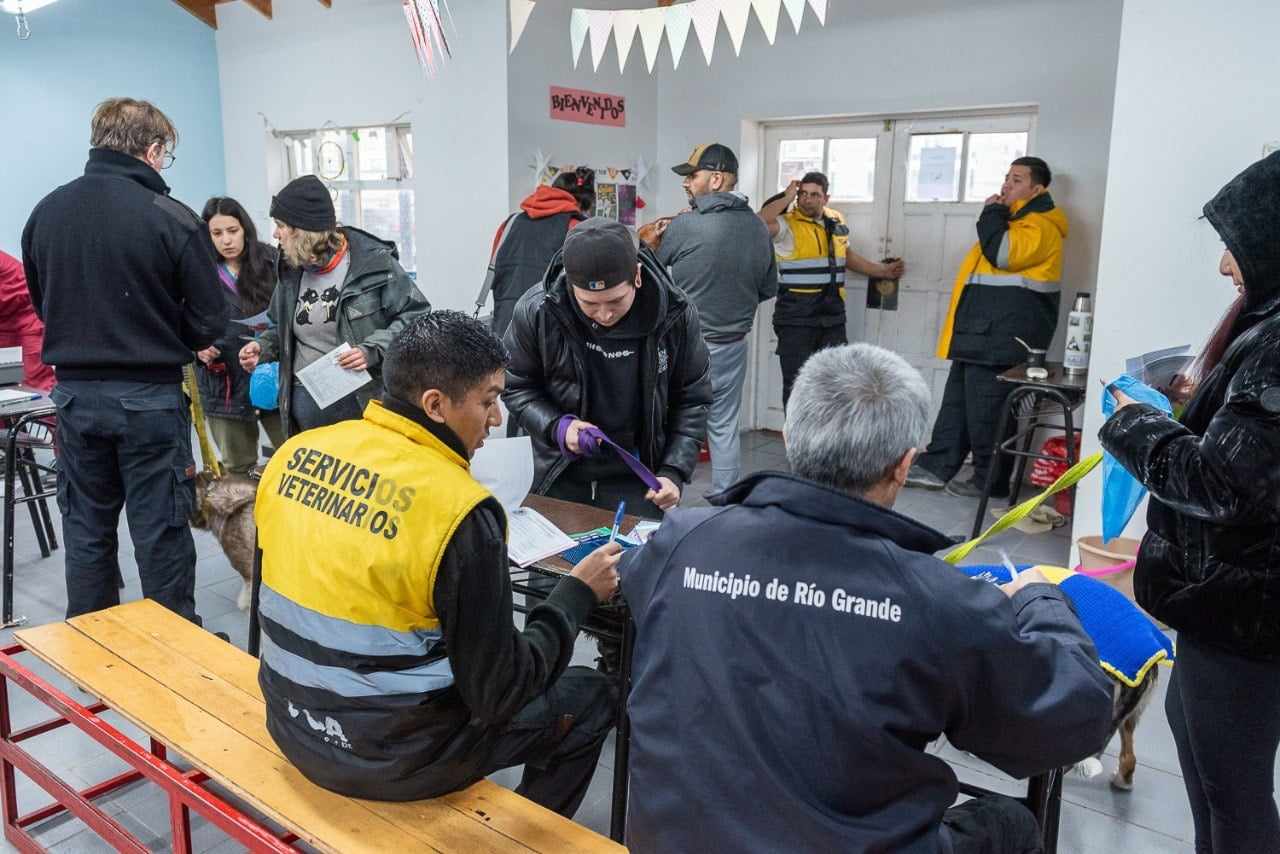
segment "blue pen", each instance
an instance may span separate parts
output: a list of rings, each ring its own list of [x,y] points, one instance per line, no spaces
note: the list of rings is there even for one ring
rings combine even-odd
[[[625,501],[620,501],[616,512],[609,540],[610,544],[614,542],[619,532],[619,528],[625,512]]]

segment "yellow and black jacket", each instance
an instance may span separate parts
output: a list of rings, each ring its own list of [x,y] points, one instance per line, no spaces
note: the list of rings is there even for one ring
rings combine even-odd
[[[519,632],[513,626],[503,509],[470,474],[466,450],[455,434],[406,403],[370,403],[362,418],[296,435],[276,452],[263,475],[255,508],[262,558],[260,683],[266,700],[268,730],[284,753],[312,782],[348,795],[383,800],[428,798],[461,788],[482,776],[489,742],[524,705],[545,691],[568,665],[579,626],[595,602],[588,586],[566,578]]]
[[[822,219],[814,220],[796,208],[783,215],[793,238],[793,250],[788,254],[778,253],[778,293],[773,320],[774,326],[800,326],[823,327],[844,326],[846,322],[845,303],[845,269],[849,230],[841,214],[833,209],[824,209]]]
[[[1025,361],[1026,351],[1014,338],[1019,336],[1034,348],[1047,348],[1056,329],[1060,305],[1063,242],[1068,232],[1068,221],[1047,192],[1010,206],[995,204],[986,206],[977,223],[978,239],[961,265],[953,288],[949,310],[936,347],[938,358],[992,365],[1011,365]]]

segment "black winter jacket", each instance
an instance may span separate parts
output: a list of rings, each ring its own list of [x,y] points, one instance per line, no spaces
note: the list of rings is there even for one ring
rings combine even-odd
[[[634,308],[652,316],[652,324],[643,345],[642,393],[644,420],[636,429],[641,461],[651,469],[680,483],[691,480],[704,436],[711,395],[709,355],[702,338],[696,310],[647,248],[639,256],[644,275]],[[535,458],[535,491],[544,495],[570,463],[560,453],[554,435],[555,424],[567,413],[592,421],[592,403],[585,398],[585,338],[574,311],[558,252],[551,262],[542,288],[533,288],[518,301],[505,341],[510,357],[503,400],[512,416],[532,436]]]
[[[337,301],[337,325],[340,339],[365,350],[371,381],[355,393],[361,407],[382,392],[381,371],[383,357],[394,336],[414,317],[430,311],[430,304],[398,262],[398,253],[395,244],[353,227],[341,226],[351,254],[350,266]],[[279,361],[279,404],[283,428],[290,436],[294,432],[290,409],[295,343],[293,325],[300,293],[303,270],[288,264],[282,256],[278,264],[278,283],[267,314],[275,325],[258,336],[262,362]]]
[[[21,236],[24,268],[34,308],[45,324],[43,361],[56,367],[59,379],[116,380],[156,383],[180,383],[182,367],[194,361],[194,351],[208,347],[222,331],[228,316],[215,266],[216,255],[204,221],[189,208],[169,196],[169,188],[157,172],[137,158],[108,149],[92,148],[84,175],[50,193],[34,209]]]
[[[253,329],[233,321],[259,314],[268,308],[270,297],[264,302],[250,302],[243,293],[233,293],[223,284],[221,290],[231,316],[221,335],[213,344],[222,353],[208,365],[197,361],[197,379],[205,415],[211,417],[249,422],[257,420],[257,410],[252,404],[249,397],[250,374],[244,371],[239,362],[238,352],[253,336]],[[272,260],[272,269],[275,269],[276,249],[264,246]],[[272,292],[275,285],[274,276],[271,283]]]
[[[1102,445],[1152,493],[1147,516],[1148,530],[1140,548],[1135,575],[1135,591],[1139,605],[1183,634],[1241,656],[1263,659],[1280,658],[1280,190],[1280,154],[1275,154],[1242,173],[1205,206],[1204,212],[1240,265],[1245,284],[1245,306],[1233,329],[1237,336],[1216,368],[1204,379],[1179,422],[1146,405],[1131,405],[1118,411],[1101,429]]]

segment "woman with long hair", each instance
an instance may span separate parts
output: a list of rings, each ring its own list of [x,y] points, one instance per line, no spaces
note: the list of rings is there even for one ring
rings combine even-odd
[[[1204,215],[1226,244],[1219,268],[1239,293],[1191,372],[1194,388],[1179,420],[1116,392],[1117,409],[1099,433],[1104,447],[1151,492],[1147,531],[1139,550],[1134,583],[1138,604],[1178,631],[1178,656],[1165,703],[1192,809],[1198,854],[1280,851],[1280,817],[1273,795],[1275,762],[1280,736],[1280,157],[1279,152],[1249,167],[1224,187],[1204,208]]]
[[[275,447],[284,441],[279,412],[256,410],[249,398],[249,374],[241,367],[237,355],[245,340],[255,333],[251,327],[235,322],[265,312],[276,286],[276,253],[271,247],[259,241],[253,221],[237,200],[227,197],[215,197],[208,200],[202,213],[218,256],[218,271],[231,318],[221,339],[198,353],[197,377],[210,433],[222,457],[224,468],[233,473],[248,473],[259,461],[259,423]]]

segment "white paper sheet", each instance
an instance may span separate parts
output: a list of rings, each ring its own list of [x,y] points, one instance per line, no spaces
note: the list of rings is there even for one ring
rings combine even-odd
[[[234,319],[232,322],[254,329],[255,331],[260,332],[274,325],[268,316],[267,309],[257,314],[246,318]]]
[[[485,443],[471,459],[470,468],[473,478],[492,492],[502,505],[509,510],[517,509],[529,493],[534,478],[534,461],[530,436],[512,438],[486,438]]]
[[[511,561],[523,568],[537,561],[573,548],[577,543],[542,515],[529,508],[507,509],[508,533],[508,553]]]
[[[370,382],[372,377],[367,370],[352,371],[338,366],[337,360],[340,355],[353,349],[351,345],[345,342],[298,372],[297,377],[320,408],[324,409]]]

